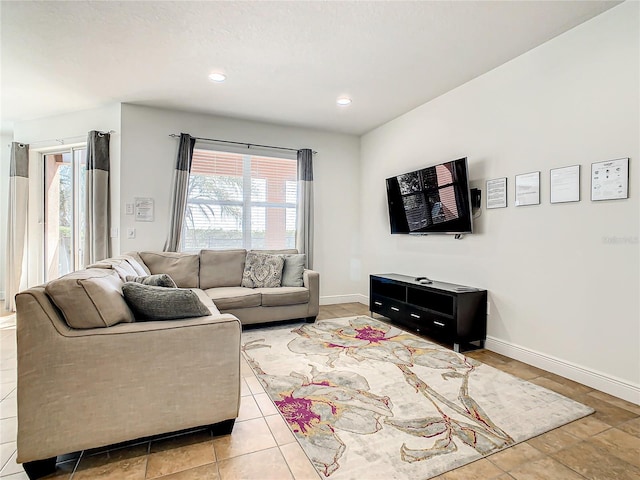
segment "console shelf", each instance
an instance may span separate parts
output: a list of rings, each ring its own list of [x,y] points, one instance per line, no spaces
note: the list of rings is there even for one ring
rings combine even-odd
[[[487,291],[466,286],[434,281],[430,284],[421,284],[413,277],[397,274],[370,275],[370,310],[413,329],[442,341],[453,343],[454,351],[459,352],[461,344],[478,341],[482,347],[486,338],[486,317]]]

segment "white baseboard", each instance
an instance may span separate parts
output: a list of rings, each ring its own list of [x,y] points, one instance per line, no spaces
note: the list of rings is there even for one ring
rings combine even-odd
[[[624,380],[548,355],[493,337],[487,336],[485,348],[492,351],[561,376],[633,403],[640,405],[640,386]]]
[[[633,403],[640,405],[640,385],[629,382],[573,363],[490,336],[486,337],[485,348],[508,357],[545,370]],[[357,302],[369,306],[369,297],[361,294],[325,296],[320,298],[320,305],[326,305]]]
[[[321,296],[319,300],[320,305],[342,304],[345,303],[361,303],[366,305],[370,304],[367,296],[360,294],[350,294],[348,295],[341,295],[325,296]]]

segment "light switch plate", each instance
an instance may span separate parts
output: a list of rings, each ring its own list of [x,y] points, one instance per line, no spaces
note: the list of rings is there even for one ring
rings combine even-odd
[[[135,239],[136,235],[136,229],[134,228],[127,228],[127,239]]]
[[[118,233],[119,235],[118,228],[116,227],[112,227],[110,230],[110,237],[113,238],[118,238]]]
[[[125,214],[128,215],[133,215],[134,213],[134,204],[132,203],[126,203],[125,206]]]

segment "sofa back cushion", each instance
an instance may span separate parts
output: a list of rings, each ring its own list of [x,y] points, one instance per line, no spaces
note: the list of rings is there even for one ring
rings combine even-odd
[[[140,256],[152,274],[161,274],[166,273],[172,278],[178,287],[183,288],[199,288],[199,254],[168,252],[139,252]]]
[[[247,251],[243,249],[236,249],[234,250],[201,250],[200,255],[200,288],[204,290],[217,287],[239,287],[241,284],[244,270]]]
[[[134,322],[134,316],[123,297],[122,290],[123,283],[114,270],[97,268],[82,270],[69,274],[45,284],[45,292],[62,313],[67,324],[73,328],[82,329],[106,327],[125,322]]]

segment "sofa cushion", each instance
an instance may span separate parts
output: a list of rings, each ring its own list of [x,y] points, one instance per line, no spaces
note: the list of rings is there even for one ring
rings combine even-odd
[[[156,286],[160,287],[171,288],[176,288],[177,286],[171,277],[167,274],[153,274],[155,275],[135,276],[127,276],[125,279],[126,282],[133,282],[140,283],[144,285]]]
[[[123,283],[112,269],[97,269],[79,270],[49,282],[45,285],[45,292],[62,313],[67,324],[73,328],[82,329],[106,327],[125,322],[134,322],[134,317],[123,297],[121,289]]]
[[[174,288],[169,288],[147,285],[135,282],[127,282],[121,287],[126,301],[135,314],[137,320],[159,320],[176,319],[211,315],[209,308],[202,303],[198,295],[192,289]]]
[[[260,254],[252,252],[248,252],[246,258],[245,266],[241,286],[249,288],[272,287],[280,287],[284,262],[284,258],[280,255],[276,255]]]
[[[165,273],[171,276],[179,288],[197,288],[199,285],[199,254],[168,252],[140,252],[140,256],[149,269],[152,274],[158,274]]]
[[[284,264],[281,285],[284,287],[303,287],[303,273],[305,268],[306,258],[306,254],[284,254]]]
[[[276,306],[282,306],[308,303],[310,297],[309,290],[303,287],[282,287],[280,288],[259,288],[255,290],[260,292],[262,296],[261,304],[265,307]]]
[[[241,287],[219,287],[210,289],[204,291],[211,298],[218,309],[222,310],[226,310],[234,308],[244,308],[260,306],[262,298],[261,293],[254,289]]]
[[[243,249],[227,250],[205,250],[200,251],[200,288],[205,290],[210,288],[219,287],[238,287],[241,285],[247,251]]]

